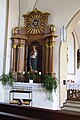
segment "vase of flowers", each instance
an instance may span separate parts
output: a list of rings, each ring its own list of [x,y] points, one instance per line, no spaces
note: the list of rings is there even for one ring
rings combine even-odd
[[[29,81],[29,83],[33,83],[33,81],[37,78],[37,74],[33,71],[29,71],[28,73],[27,71],[27,77]]]

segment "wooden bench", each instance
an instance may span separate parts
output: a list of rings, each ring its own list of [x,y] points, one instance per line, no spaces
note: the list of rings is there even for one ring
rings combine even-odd
[[[9,113],[4,112],[0,112],[0,120],[38,120],[40,119],[30,118],[32,117],[27,117],[19,115],[17,115]]]
[[[0,103],[0,112],[3,112],[15,115],[17,115],[17,117],[20,116],[24,116],[24,120],[26,116],[27,117],[26,120],[28,120],[28,118],[32,120],[34,119],[35,120],[80,120],[80,113],[70,112],[58,110],[56,111],[57,110],[52,110],[40,108],[27,106],[14,105],[12,104]]]

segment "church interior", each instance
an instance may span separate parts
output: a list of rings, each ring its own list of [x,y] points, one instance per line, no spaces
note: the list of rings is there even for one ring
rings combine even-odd
[[[0,115],[1,120],[7,120],[6,117],[12,120],[15,118],[18,120],[58,120],[62,119],[69,120],[80,120],[80,82],[80,39],[79,41],[80,35],[80,0],[76,0],[47,0],[45,4],[45,1],[41,0],[0,0],[0,11],[1,15],[0,36],[1,40],[0,49],[0,89]],[[27,108],[27,115],[25,112]],[[7,107],[9,109],[9,113],[8,111]],[[36,114],[34,116],[33,112]],[[17,113],[13,111],[17,111]],[[41,117],[41,113],[43,117]]]

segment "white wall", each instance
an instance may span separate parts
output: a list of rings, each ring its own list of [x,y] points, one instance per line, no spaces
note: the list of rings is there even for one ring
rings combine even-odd
[[[6,13],[6,0],[0,0],[0,24],[1,22],[0,29],[0,42],[1,40],[0,45],[0,74],[2,74],[3,70],[3,58],[5,57],[4,54],[4,47],[5,35],[4,37],[5,33],[5,27]]]
[[[59,97],[60,101],[60,106],[63,106],[63,101],[64,103],[67,97],[67,94],[66,85],[63,84],[63,80],[67,80],[67,58],[66,57],[67,53],[66,55],[67,51],[67,42],[63,42],[61,43],[61,47],[60,52],[61,50],[60,55],[60,92],[59,90],[60,94],[60,99]]]
[[[9,11],[8,22],[7,35],[7,49],[6,54],[7,52],[6,61],[6,72],[9,72],[10,68],[10,58],[11,44],[12,30],[14,27],[18,26],[19,10],[19,5],[18,0],[10,0],[9,3]]]
[[[5,69],[6,73],[8,73],[10,69],[10,56],[11,44],[12,30],[14,27],[18,26],[19,10],[18,0],[10,0],[9,3],[9,11],[8,22],[7,35],[7,39],[6,37],[7,41],[6,48],[7,46],[6,55],[6,64]],[[8,89],[4,89],[4,102],[8,102],[9,101],[9,97],[7,97],[9,93],[9,90],[11,89],[6,88]]]
[[[0,28],[0,37],[1,41],[0,48],[0,75],[2,74],[3,70],[3,64],[4,60],[6,60],[6,64],[4,66],[7,72],[9,71],[10,61],[10,40],[12,27],[17,26],[18,24],[18,0],[13,0],[15,1],[11,0],[13,1],[10,0],[9,3],[10,1],[9,12],[9,18],[8,23],[7,25],[7,20],[8,16],[5,15],[8,15],[7,11],[8,13],[7,3],[8,1],[4,0],[0,0],[0,12],[1,14],[0,19],[1,23]],[[0,81],[0,92],[1,90],[0,94],[1,98],[0,96],[0,101],[5,101],[6,95],[6,94],[2,85]],[[7,46],[7,50],[5,53],[4,50],[5,52],[4,48],[6,48]],[[6,56],[7,53],[7,58]],[[8,29],[8,33],[7,31]],[[7,41],[7,45],[6,43]]]
[[[4,43],[5,39],[5,35],[6,31],[5,30],[6,26],[5,28],[6,14],[6,0],[0,0],[0,24],[1,22],[0,27],[0,76],[2,74],[3,70],[3,59],[5,58],[4,51],[4,45],[5,41]],[[0,84],[0,101],[4,101],[4,91],[1,81]]]
[[[4,100],[4,89],[0,80],[0,102],[3,102]]]

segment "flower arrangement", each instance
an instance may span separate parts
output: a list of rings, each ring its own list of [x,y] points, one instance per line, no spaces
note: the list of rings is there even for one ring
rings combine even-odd
[[[12,72],[10,72],[7,74],[3,73],[1,77],[0,75],[0,81],[2,81],[2,85],[5,86],[7,85],[12,86],[14,81],[14,78]]]
[[[27,76],[28,80],[35,80],[37,77],[37,73],[33,71],[29,71],[28,73],[27,71]]]
[[[46,91],[46,92],[48,95],[48,99],[52,101],[53,101],[52,91],[54,91],[52,90],[56,91],[58,84],[57,78],[52,76],[51,74],[45,74],[43,77],[44,81],[43,79],[43,86]]]

